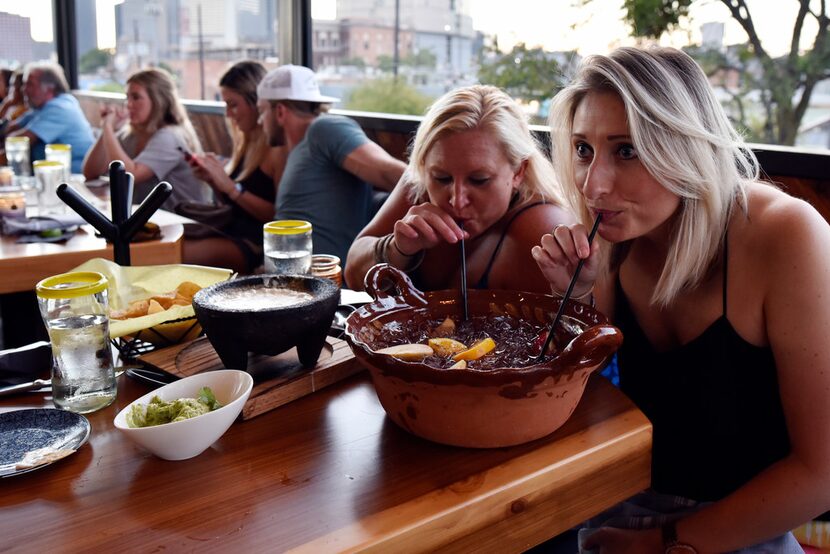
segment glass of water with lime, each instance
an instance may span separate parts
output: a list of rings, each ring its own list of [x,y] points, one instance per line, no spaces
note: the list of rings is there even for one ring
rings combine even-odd
[[[106,407],[114,401],[117,388],[109,339],[109,328],[107,291],[108,283],[104,275],[96,272],[71,272],[50,277],[38,282],[36,289],[40,311],[51,341],[53,362],[52,367],[52,379],[53,401],[58,408],[78,413],[87,413]]]

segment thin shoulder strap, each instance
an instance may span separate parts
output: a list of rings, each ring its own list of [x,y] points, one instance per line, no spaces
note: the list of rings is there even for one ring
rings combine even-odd
[[[722,296],[722,313],[725,318],[727,315],[727,297],[728,275],[728,230],[724,236],[723,259],[723,281],[722,285],[723,289]]]
[[[506,236],[514,220],[524,212],[529,209],[538,205],[547,203],[543,201],[539,201],[523,207],[513,214],[504,227],[498,242],[489,260],[484,272],[474,288],[479,289],[487,289],[489,282],[489,274]]]

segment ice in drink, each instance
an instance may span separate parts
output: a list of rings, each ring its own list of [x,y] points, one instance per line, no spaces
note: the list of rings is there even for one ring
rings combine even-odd
[[[53,369],[52,376],[53,400],[56,406],[78,413],[85,413],[95,411],[112,403],[116,395],[116,384],[109,341],[108,318],[102,315],[83,315],[57,319],[50,322],[49,334],[53,350]]]

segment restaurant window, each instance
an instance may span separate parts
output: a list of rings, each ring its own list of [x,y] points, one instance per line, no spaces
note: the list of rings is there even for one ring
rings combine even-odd
[[[175,77],[181,97],[189,99],[220,100],[218,80],[232,63],[245,59],[256,59],[270,68],[278,66],[277,17],[278,0],[75,0],[78,23],[77,43],[79,88],[85,90],[123,92],[128,76],[139,70],[154,67],[165,69]],[[84,22],[97,22],[95,31],[82,29]]]
[[[315,30],[326,30],[338,38],[324,42],[318,38],[312,44],[312,62],[324,93],[341,98],[338,108],[401,114],[423,114],[425,108],[436,98],[450,89],[477,80],[475,62],[479,47],[479,34],[473,30],[471,17],[466,7],[470,2],[438,0],[312,0],[312,25]]]
[[[722,2],[692,1],[687,14],[679,16],[673,28],[655,37],[636,36],[634,22],[626,17],[625,5],[643,8],[649,0],[557,0],[549,2],[514,0],[508,6],[488,0],[312,0],[312,27],[338,34],[341,40],[312,43],[312,61],[325,94],[343,98],[338,108],[417,115],[438,96],[456,87],[479,82],[498,85],[520,101],[533,123],[545,123],[551,97],[570,81],[581,59],[590,54],[606,54],[618,46],[660,44],[685,49],[705,69],[725,110],[749,141],[830,149],[830,81],[822,73],[810,93],[809,104],[797,122],[796,107],[804,89],[783,90],[775,84],[799,80],[763,74],[768,66],[779,67],[781,76],[790,74],[787,64],[803,78],[805,67],[826,71],[826,63],[817,58],[808,64],[819,24],[826,26],[830,8],[816,1],[804,21],[797,56],[788,56],[799,3],[750,0],[746,3],[759,39],[770,59],[762,60],[750,49],[747,34]],[[654,21],[654,10],[639,10]],[[779,112],[793,117],[777,118]],[[376,36],[373,49],[369,36]],[[671,9],[686,3],[673,3]]]
[[[4,0],[0,2],[0,34],[3,38],[0,42],[0,67],[14,70],[22,67],[29,62],[42,61],[56,62],[57,58],[52,23],[52,0],[29,0],[24,2]]]

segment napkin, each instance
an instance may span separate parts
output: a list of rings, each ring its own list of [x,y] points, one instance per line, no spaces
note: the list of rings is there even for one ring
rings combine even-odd
[[[24,383],[48,375],[51,368],[52,358],[50,342],[40,341],[19,348],[0,351],[0,386],[6,386]]]
[[[78,226],[86,223],[78,214],[58,214],[28,218],[2,218],[2,234],[20,236],[17,242],[52,242],[69,240]],[[59,231],[59,234],[51,233],[47,235],[41,234],[47,231]]]

